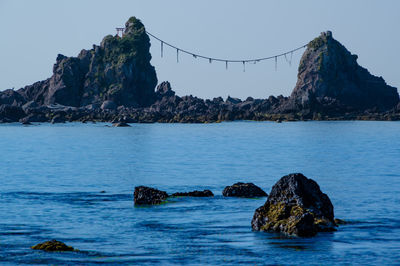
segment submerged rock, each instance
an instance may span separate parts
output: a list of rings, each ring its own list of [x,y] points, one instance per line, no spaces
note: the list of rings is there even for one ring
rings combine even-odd
[[[72,248],[74,247],[68,246],[62,242],[55,240],[50,240],[52,241],[48,241],[32,246],[31,248],[36,250],[53,251],[73,251],[76,249]]]
[[[299,173],[287,175],[283,177],[274,185],[268,198],[265,204],[256,210],[251,223],[253,230],[262,231],[267,231],[280,232],[288,235],[292,235],[304,237],[314,236],[317,232],[326,231],[335,231],[334,210],[333,206],[328,196],[320,191],[319,185],[314,180],[310,179]]]
[[[246,183],[238,182],[231,186],[229,186],[225,187],[222,193],[224,197],[242,197],[247,198],[264,197],[268,196],[267,193],[257,186],[252,183]]]
[[[184,196],[193,197],[212,197],[215,195],[209,190],[205,190],[201,191],[195,190],[196,191],[188,192],[178,192],[171,195],[174,196],[179,196],[186,197]]]
[[[154,205],[162,203],[168,196],[168,194],[164,191],[163,191],[149,187],[143,186],[137,186],[139,187],[135,187],[134,194],[134,201],[135,205]]]

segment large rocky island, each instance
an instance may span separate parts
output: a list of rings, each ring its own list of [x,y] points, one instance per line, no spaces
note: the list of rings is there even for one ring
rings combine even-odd
[[[158,83],[155,69],[151,64],[150,41],[143,24],[133,16],[126,23],[123,37],[107,35],[99,46],[95,45],[91,50],[82,50],[77,57],[69,57],[58,55],[53,68],[53,74],[50,78],[16,90],[9,89],[0,92],[0,122],[18,122],[27,123],[34,122],[97,121],[134,123],[147,122],[172,122],[199,123],[238,120],[277,121],[314,120],[348,120],[352,119],[373,120],[400,120],[400,107],[397,89],[386,84],[382,77],[373,76],[364,68],[358,65],[357,56],[350,53],[344,46],[334,39],[330,31],[323,33],[309,43],[299,65],[297,84],[289,97],[279,96],[271,96],[267,99],[254,99],[250,97],[244,100],[229,97],[225,100],[220,97],[205,100],[192,96],[178,97],[173,90],[169,82]]]

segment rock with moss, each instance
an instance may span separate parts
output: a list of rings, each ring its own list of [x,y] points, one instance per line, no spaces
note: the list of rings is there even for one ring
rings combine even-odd
[[[106,101],[112,101],[118,106],[122,105],[126,106],[143,107],[151,105],[155,99],[155,88],[157,84],[157,79],[154,67],[150,64],[151,56],[149,51],[150,47],[150,40],[141,21],[132,16],[126,23],[123,37],[109,35],[104,38],[99,46],[94,44],[91,50],[82,50],[77,57],[68,57],[58,54],[53,70],[53,75],[48,79],[26,87],[18,91],[18,95],[23,96],[21,102],[34,101],[40,105],[58,104],[66,106],[82,107],[92,104],[100,104]]]
[[[253,230],[260,231],[268,231],[281,233],[294,236],[307,237],[313,236],[319,232],[326,231],[335,231],[336,225],[334,219],[334,208],[328,196],[321,191],[319,186],[314,180],[310,179],[299,173],[287,175],[283,177],[274,185],[268,198],[264,205],[256,209],[251,223]]]
[[[252,183],[245,183],[239,182],[229,186],[225,187],[222,193],[224,197],[238,197],[249,198],[264,197],[268,196],[267,193],[257,186]]]
[[[75,251],[74,247],[68,246],[64,243],[56,240],[50,240],[52,241],[48,241],[32,246],[31,248],[36,250],[53,251]]]
[[[139,187],[135,187],[134,194],[134,201],[135,205],[155,205],[160,204],[167,199],[168,195],[165,191],[162,191],[154,188],[143,186],[137,186]]]
[[[399,96],[396,88],[387,85],[383,78],[374,76],[366,69],[360,66],[357,62],[358,56],[350,53],[343,45],[333,38],[332,33],[329,31],[323,33],[309,43],[301,59],[298,71],[298,78],[297,83],[287,103],[283,106],[281,106],[280,111],[293,112],[300,110],[310,110],[313,112],[321,112],[332,116],[341,113],[363,111],[383,112],[395,107],[399,101]]]

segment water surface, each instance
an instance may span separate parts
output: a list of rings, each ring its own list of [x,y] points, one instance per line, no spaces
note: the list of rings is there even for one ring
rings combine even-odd
[[[295,264],[299,265],[322,264],[400,264],[400,122],[354,122],[302,122],[284,123],[260,122],[238,122],[215,124],[134,124],[129,128],[106,127],[104,123],[90,124],[72,123],[68,124],[24,126],[13,124],[0,124],[0,264],[75,264],[117,263],[160,264]],[[275,234],[251,231],[250,222],[255,209],[263,204],[267,198],[251,199],[224,198],[221,194],[224,187],[239,181],[253,182],[268,192],[280,176],[299,171],[318,182],[323,192],[328,194],[335,208],[335,216],[350,221],[349,225],[341,226],[336,233],[322,233],[312,239],[285,238]],[[133,204],[133,188],[139,185],[156,187],[170,193],[198,189],[210,189],[216,196],[212,198],[176,198],[160,206],[136,208]],[[82,251],[74,253],[48,253],[32,250],[29,246],[55,238]]]

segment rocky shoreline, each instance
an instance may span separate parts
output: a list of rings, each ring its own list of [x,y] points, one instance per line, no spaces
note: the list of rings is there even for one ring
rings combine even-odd
[[[331,32],[324,32],[309,43],[300,61],[297,83],[290,96],[271,96],[266,99],[256,99],[249,97],[245,100],[229,97],[225,99],[219,97],[205,100],[191,95],[181,97],[176,95],[168,81],[158,84],[155,68],[151,64],[150,41],[143,24],[136,17],[131,17],[126,23],[123,37],[107,35],[99,45],[95,45],[89,50],[82,50],[77,57],[69,57],[58,55],[53,68],[53,75],[49,78],[17,90],[8,89],[0,92],[0,123],[20,122],[24,124],[35,122],[48,122],[52,123],[97,121],[119,123],[207,123],[240,120],[267,121],[350,120],[380,120],[385,121],[400,120],[400,110],[399,95],[397,89],[386,84],[383,78],[374,76],[357,63],[358,56],[350,53],[341,43],[334,39]]]

